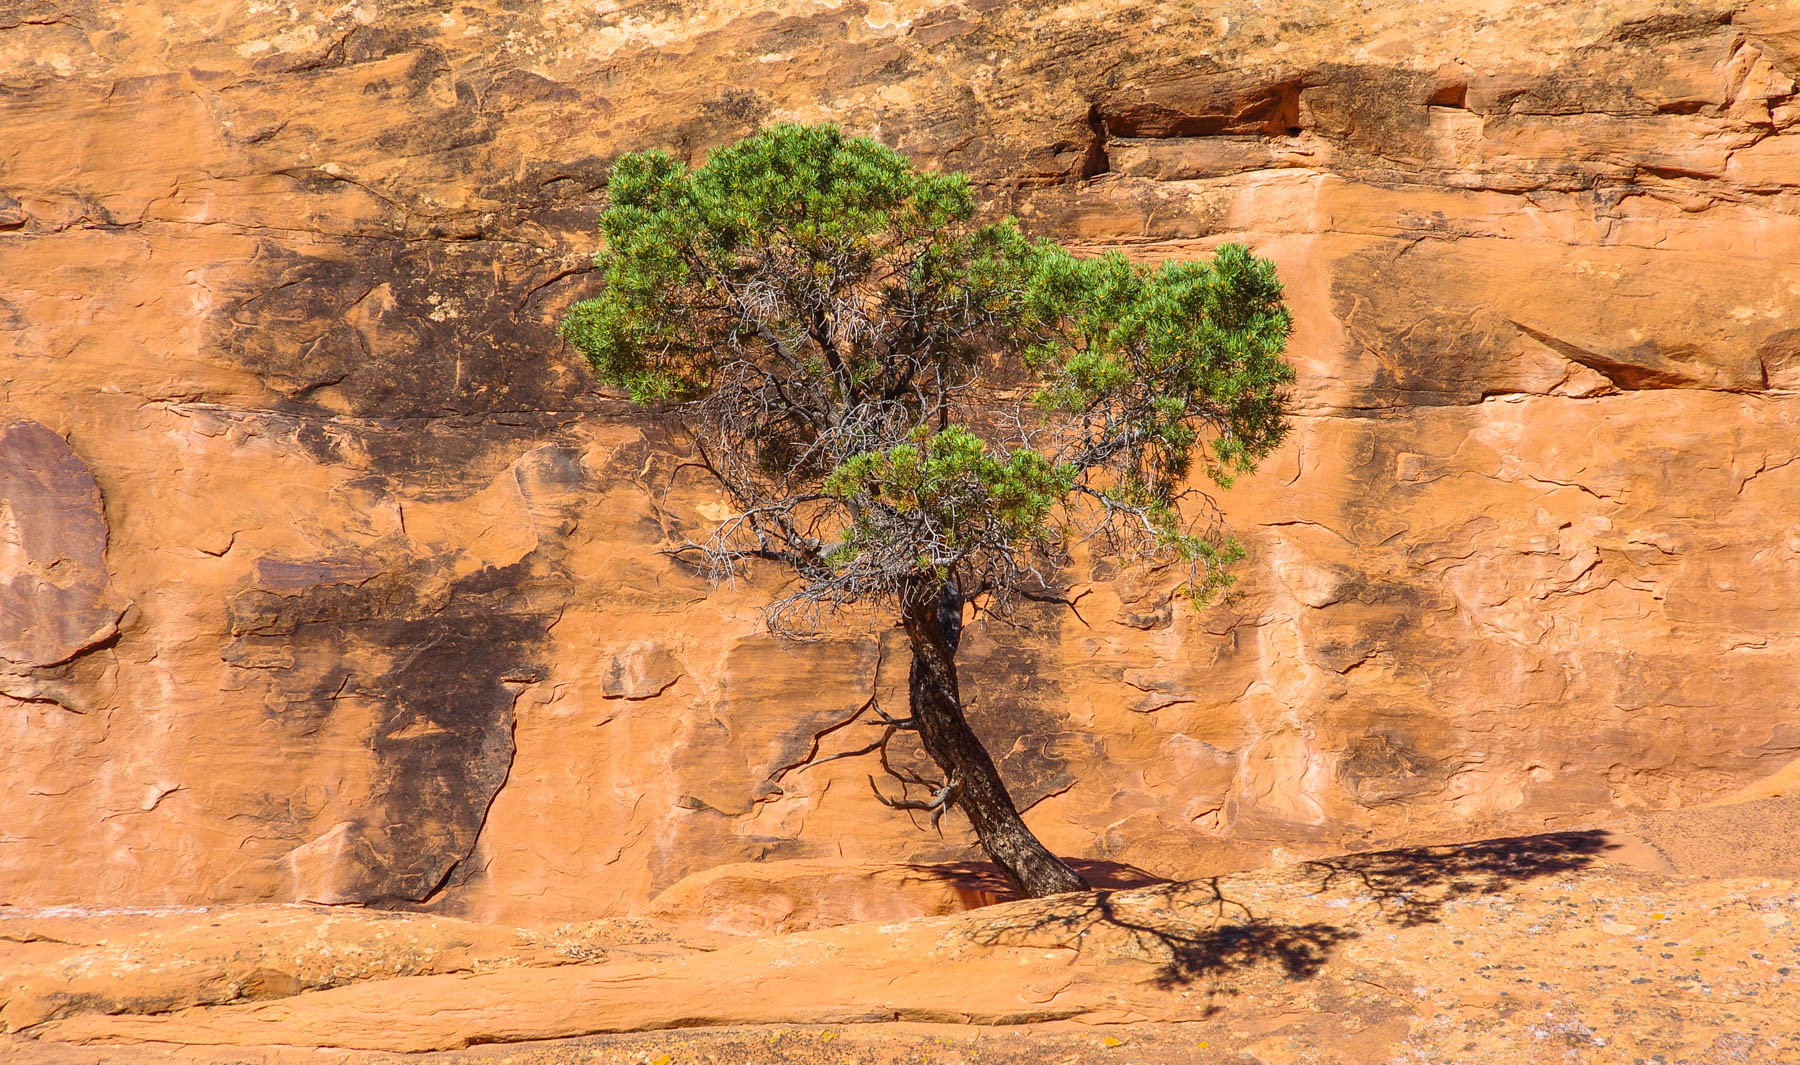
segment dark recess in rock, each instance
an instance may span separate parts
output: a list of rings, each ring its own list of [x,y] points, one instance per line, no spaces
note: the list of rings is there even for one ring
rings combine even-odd
[[[1258,133],[1278,137],[1299,126],[1299,95],[1307,83],[1303,76],[1289,73],[1260,75],[1254,72],[1233,71],[1180,77],[1166,77],[1141,89],[1107,94],[1096,106],[1108,136],[1156,139]]]

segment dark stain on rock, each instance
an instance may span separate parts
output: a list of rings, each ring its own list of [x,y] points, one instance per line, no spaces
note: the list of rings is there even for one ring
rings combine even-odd
[[[1758,359],[1761,366],[1764,388],[1800,389],[1800,328],[1779,331],[1766,338],[1758,348]]]
[[[383,835],[390,855],[379,886],[371,884],[367,901],[376,904],[426,900],[474,847],[488,810],[509,773],[514,753],[514,702],[521,685],[539,676],[539,645],[547,634],[546,617],[526,615],[477,615],[469,617],[388,623],[379,634],[385,647],[405,655],[398,666],[375,680],[377,693],[393,693],[391,718],[373,743],[382,783],[374,798],[375,809],[385,812],[385,825],[365,824],[365,831]]]
[[[314,47],[284,51],[277,51],[252,61],[250,68],[258,75],[291,77],[330,72],[407,53],[417,48],[433,34],[426,27],[389,21],[364,25],[345,18],[344,23],[322,34],[322,39]]]
[[[1090,764],[1100,755],[1099,741],[1088,732],[1075,728],[1065,707],[1066,698],[1057,666],[1062,658],[1053,644],[1060,632],[1063,608],[1046,604],[1021,605],[1011,620],[1019,629],[988,621],[969,626],[956,663],[970,726],[988,749],[1017,807],[1022,811],[1074,784],[1074,766]]]
[[[1501,309],[1487,306],[1451,306],[1443,303],[1443,291],[1480,291],[1491,279],[1459,279],[1456,272],[1481,268],[1455,253],[1453,244],[1426,238],[1411,243],[1382,243],[1351,254],[1337,266],[1331,289],[1333,315],[1343,323],[1346,349],[1340,357],[1346,366],[1367,366],[1371,380],[1350,403],[1363,408],[1427,407],[1473,403],[1492,391],[1524,391],[1529,384],[1512,349],[1518,330]],[[1433,220],[1422,217],[1408,221],[1429,233]],[[1441,284],[1426,283],[1433,276],[1442,277]]]
[[[345,244],[329,253],[311,254],[265,241],[256,258],[254,290],[229,303],[217,322],[216,347],[260,376],[284,401],[281,408],[385,419],[571,410],[589,406],[590,383],[555,338],[552,323],[515,317],[532,289],[565,268],[561,259],[549,251],[513,243],[385,239]],[[320,402],[326,388],[335,401],[328,407]]]
[[[0,693],[25,701],[55,705],[74,712],[84,712],[105,665],[86,661],[115,646],[127,609],[112,600],[106,557],[108,529],[100,488],[88,468],[61,436],[37,422],[22,421],[0,426]]]
[[[1327,64],[1311,75],[1301,97],[1306,115],[1305,129],[1329,140],[1354,143],[1360,150],[1377,156],[1420,161],[1429,150],[1429,104],[1439,86],[1435,76],[1406,69]]]
[[[1411,798],[1440,789],[1448,777],[1446,764],[1417,749],[1416,740],[1396,724],[1372,727],[1355,738],[1338,763],[1338,775],[1361,805],[1372,807],[1404,802]]]
[[[1337,590],[1334,601],[1307,612],[1307,651],[1317,664],[1342,676],[1380,654],[1401,652],[1414,643],[1418,628],[1428,614],[1451,607],[1441,593],[1428,586],[1372,579],[1359,575],[1346,579]]]
[[[1108,135],[1133,138],[1164,139],[1255,133],[1282,135],[1299,125],[1299,100],[1307,79],[1291,71],[1188,70],[1177,73],[1163,72],[1127,89],[1106,93],[1096,106]]]
[[[669,150],[694,166],[703,163],[705,154],[713,148],[735,141],[756,131],[771,110],[771,102],[760,94],[747,90],[729,90],[716,97],[700,102],[689,117],[675,128],[668,145]]]
[[[360,585],[381,573],[380,564],[368,558],[332,557],[297,561],[263,557],[254,562],[254,576],[256,587],[262,590],[277,592],[334,584]]]
[[[1734,20],[1734,11],[1727,6],[1709,10],[1682,12],[1660,12],[1621,23],[1608,34],[1608,41],[1632,46],[1661,43],[1713,34],[1729,26]]]
[[[346,833],[355,869],[343,871],[343,892],[366,904],[394,906],[430,901],[471,853],[492,802],[511,769],[515,696],[543,674],[548,633],[571,589],[559,566],[530,555],[515,566],[485,569],[455,581],[442,593],[423,592],[429,575],[390,561],[382,566],[361,559],[262,560],[257,568],[259,586],[241,591],[229,604],[234,636],[223,654],[245,691],[262,691],[271,726],[294,757],[307,757],[311,740],[332,734],[338,715],[373,755],[369,792],[359,798]],[[341,759],[342,753],[321,747],[315,756]]]
[[[562,558],[575,513],[591,487],[577,447],[541,442],[508,462],[539,534],[539,546],[512,565],[486,567],[451,580],[444,558],[419,556],[400,538],[311,558],[266,557],[255,561],[247,585],[227,602],[232,638],[222,652],[234,684],[252,698],[261,695],[269,728],[293,757],[342,760],[347,744],[369,767],[339,775],[341,794],[301,812],[273,801],[265,833],[298,842],[330,839],[331,897],[390,907],[457,910],[459,891],[486,873],[476,851],[488,811],[511,770],[515,698],[547,673],[549,632],[576,591]],[[462,497],[505,472],[506,466],[458,479],[452,471],[436,470],[445,498]],[[373,473],[358,483],[371,500],[384,497],[390,481]],[[345,448],[365,456],[366,441],[351,436]],[[294,419],[266,415],[272,425],[292,424]]]

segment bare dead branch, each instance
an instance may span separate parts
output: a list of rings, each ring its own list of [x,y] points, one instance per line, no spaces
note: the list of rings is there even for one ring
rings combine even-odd
[[[899,731],[891,726],[884,731],[881,738],[861,748],[835,754],[818,759],[807,764],[804,768],[813,768],[833,761],[866,755],[883,749],[892,737]]]
[[[874,708],[875,713],[890,727],[897,730],[917,731],[917,723],[910,717],[902,719],[893,718],[884,712],[878,704]]]
[[[960,794],[961,782],[955,775],[935,792],[931,799],[923,801],[903,798],[893,800],[882,793],[872,775],[867,779],[877,800],[890,809],[927,812],[931,813],[931,826],[941,833],[941,819]]]
[[[1079,601],[1092,593],[1092,589],[1086,589],[1072,599],[1045,593],[1037,593],[1025,588],[1019,588],[1016,594],[1029,601],[1065,606],[1085,627],[1092,628],[1076,607]]]

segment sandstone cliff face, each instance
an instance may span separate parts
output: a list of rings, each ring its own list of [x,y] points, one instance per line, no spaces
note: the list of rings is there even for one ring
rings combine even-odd
[[[1452,837],[1711,798],[1778,772],[1800,753],[1800,501],[1800,4],[1625,1],[1528,5],[1038,3],[267,5],[190,0],[163,8],[25,1],[0,10],[0,902],[368,901],[525,922],[634,910],[684,875],[731,862],[785,858],[965,858],[966,837],[922,835],[869,800],[854,762],[769,782],[822,725],[892,679],[895,645],[874,623],[817,646],[784,646],[759,630],[767,584],[712,590],[652,552],[717,505],[691,481],[663,493],[676,459],[666,433],[595,391],[552,327],[582,291],[609,160],[654,145],[695,157],[772,119],[834,119],[932,164],[974,173],[992,208],[1067,242],[1149,258],[1195,256],[1230,238],[1278,260],[1297,313],[1297,428],[1287,449],[1221,501],[1252,552],[1240,599],[1201,616],[1159,605],[1156,581],[1081,573],[1080,618],[1048,609],[971,630],[965,657],[977,715],[1033,823],[1059,850],[1174,875],[1376,841]]]

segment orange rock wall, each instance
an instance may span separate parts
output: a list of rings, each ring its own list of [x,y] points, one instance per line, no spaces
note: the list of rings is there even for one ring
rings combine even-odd
[[[1237,239],[1278,260],[1296,311],[1297,417],[1291,444],[1222,500],[1251,552],[1239,599],[1202,616],[1159,606],[1155,581],[1081,573],[1080,618],[1046,609],[972,627],[964,655],[976,716],[1042,835],[1063,851],[1176,875],[1347,846],[1564,823],[1610,809],[1693,804],[1752,785],[1800,758],[1800,93],[1800,3],[1609,0],[1539,4],[1133,3],[426,3],[113,5],[22,1],[0,11],[0,904],[128,905],[267,900],[362,901],[532,922],[634,910],[687,873],[758,858],[965,858],[966,834],[925,835],[872,802],[855,762],[769,782],[823,724],[897,677],[898,649],[875,621],[818,645],[784,646],[758,628],[768,583],[712,590],[653,553],[667,532],[701,523],[714,501],[693,481],[663,492],[675,460],[666,433],[595,390],[552,331],[561,309],[591,287],[592,225],[615,154],[658,145],[694,158],[769,121],[829,119],[976,178],[989,205],[1066,242],[1155,260]]]

